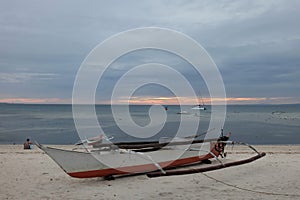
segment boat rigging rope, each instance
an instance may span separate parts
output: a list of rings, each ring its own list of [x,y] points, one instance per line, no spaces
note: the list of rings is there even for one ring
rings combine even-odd
[[[255,193],[260,194],[276,196],[280,196],[295,197],[300,197],[300,194],[296,194],[282,193],[267,192],[263,191],[254,190],[246,188],[241,187],[239,186],[224,182],[225,181],[220,180],[208,175],[205,173],[199,173],[210,179],[227,186],[230,187],[241,190]]]

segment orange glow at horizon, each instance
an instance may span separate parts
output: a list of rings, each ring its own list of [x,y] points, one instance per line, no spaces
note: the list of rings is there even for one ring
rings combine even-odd
[[[2,98],[4,99],[0,99],[0,103],[16,103],[33,104],[45,104],[49,103],[50,104],[69,103],[70,101],[65,99],[55,98]]]
[[[146,104],[150,104],[171,105],[176,105],[180,104],[180,103],[184,105],[205,104],[233,104],[238,103],[236,104],[242,103],[240,104],[255,103],[261,103],[265,102],[268,98],[257,98],[243,97],[239,97],[219,98],[202,98],[178,97],[132,97],[132,98],[128,100],[126,99],[122,100],[122,99],[112,103],[117,104],[128,104],[126,103],[133,104],[143,105]],[[276,99],[278,98],[273,98]]]
[[[294,98],[286,97],[274,97],[270,98],[264,97],[228,97],[224,99],[225,98],[199,98],[179,97],[132,97],[128,102],[127,98],[126,100],[119,100],[116,102],[112,102],[115,104],[128,104],[126,103],[133,104],[143,105],[147,104],[174,105],[179,105],[179,102],[184,105],[205,104],[207,105],[212,104],[253,104],[274,103],[298,103],[299,101],[292,99]]]
[[[276,103],[280,104],[289,103],[299,103],[299,99],[290,97],[274,97],[270,98],[262,97],[237,97],[217,98],[202,98],[180,97],[131,97],[128,102],[127,98],[121,99],[114,102],[108,101],[96,101],[96,104],[124,104],[149,105],[157,104],[160,105],[179,105],[180,103],[183,105],[194,105],[203,103],[207,105],[212,104],[261,104],[269,104]],[[72,104],[72,99],[48,98],[4,98],[0,99],[0,103],[14,103],[35,104]],[[86,102],[81,102],[84,104]]]

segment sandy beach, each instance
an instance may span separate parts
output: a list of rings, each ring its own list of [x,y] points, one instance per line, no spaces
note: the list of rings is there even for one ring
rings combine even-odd
[[[145,175],[118,178],[112,181],[107,181],[102,178],[82,179],[78,179],[70,177],[66,174],[45,154],[36,147],[32,150],[23,150],[22,145],[0,145],[0,165],[1,169],[0,190],[0,199],[114,199],[300,199],[300,145],[270,146],[255,146],[259,151],[268,153],[265,157],[252,163],[205,173],[178,176],[154,178],[149,178]],[[235,146],[232,151],[230,146],[227,159],[236,159],[249,157],[253,155],[251,151],[239,146]],[[70,146],[60,146],[63,148],[70,148]]]

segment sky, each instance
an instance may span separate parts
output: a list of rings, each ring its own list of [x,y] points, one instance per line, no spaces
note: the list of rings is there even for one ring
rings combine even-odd
[[[223,79],[226,91],[227,100],[229,104],[275,104],[300,103],[300,11],[300,0],[283,0],[261,1],[255,0],[233,1],[229,0],[219,1],[202,0],[198,1],[185,0],[159,1],[72,1],[7,0],[3,0],[0,4],[0,102],[17,103],[71,103],[73,86],[77,71],[85,58],[94,47],[112,35],[131,29],[145,27],[159,27],[172,29],[186,34],[202,45],[210,55],[218,67]],[[192,69],[184,62],[167,53],[146,51],[123,57],[115,62],[103,82],[96,97],[96,103],[108,103],[110,95],[109,89],[130,66],[138,60],[145,61],[150,58],[169,64],[176,64],[177,68],[192,82],[197,94],[202,96],[203,101],[207,103],[211,100],[202,79],[194,75]],[[154,85],[140,88],[132,99],[132,103],[152,103],[171,104],[176,103],[176,96],[166,89]],[[183,97],[188,105],[190,101],[189,97]],[[113,70],[118,68],[123,70]]]

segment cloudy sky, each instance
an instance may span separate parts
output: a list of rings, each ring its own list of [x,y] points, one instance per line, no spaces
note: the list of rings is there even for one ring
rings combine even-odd
[[[110,36],[129,29],[144,27],[160,27],[172,29],[179,31],[193,38],[206,49],[217,65],[223,78],[229,103],[300,103],[300,10],[300,0],[244,1],[192,1],[188,0],[178,1],[72,1],[41,1],[37,0],[17,1],[0,1],[0,102],[45,103],[71,103],[73,85],[77,71],[85,58],[94,47]],[[144,52],[122,58],[113,65],[118,66],[125,66],[124,70],[138,58],[155,57],[161,62],[182,64],[187,79],[204,87],[201,92],[204,99],[209,98],[202,81],[197,82],[193,74],[184,63],[169,55],[157,52]],[[173,101],[171,93],[156,86],[151,86],[137,91],[135,100],[145,102],[145,98],[153,99],[164,104]],[[108,100],[109,92],[99,93],[97,102],[104,102]],[[113,66],[107,79],[116,81],[120,74],[114,72]],[[105,84],[109,87],[113,82],[103,80]]]

